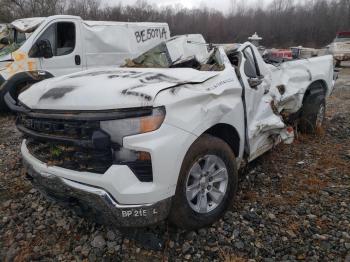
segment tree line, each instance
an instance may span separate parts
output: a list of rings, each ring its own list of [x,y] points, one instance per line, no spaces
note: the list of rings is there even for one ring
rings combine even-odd
[[[139,0],[133,5],[107,5],[98,0],[0,0],[0,22],[10,22],[17,18],[41,16],[48,16],[56,14],[80,15],[83,19],[96,20],[127,21],[168,22],[172,35],[192,33],[198,33],[203,34],[207,41],[217,43],[243,42],[256,31],[263,39],[262,44],[268,47],[287,47],[295,45],[301,45],[311,47],[321,47],[330,43],[335,36],[336,32],[350,30],[350,0],[274,0],[268,5],[263,7],[246,5],[244,0],[232,0],[228,12],[223,13],[217,10],[204,7],[193,9],[187,9],[180,5],[159,7],[150,4],[145,0]]]

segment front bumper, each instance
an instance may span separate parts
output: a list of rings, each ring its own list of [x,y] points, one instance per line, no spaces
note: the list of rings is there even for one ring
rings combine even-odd
[[[40,192],[48,198],[73,209],[80,215],[89,217],[98,223],[121,227],[140,227],[154,224],[166,218],[170,210],[171,204],[171,197],[155,203],[138,205],[124,205],[118,204],[110,194],[105,190],[101,188],[91,186],[67,179],[48,173],[39,173],[29,162],[24,159],[24,166],[26,170],[27,177]]]

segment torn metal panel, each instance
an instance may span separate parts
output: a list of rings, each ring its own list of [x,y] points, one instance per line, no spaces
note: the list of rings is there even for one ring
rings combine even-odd
[[[19,31],[25,33],[30,33],[34,31],[46,18],[44,17],[34,17],[32,18],[25,18],[16,20],[11,23],[11,25]]]
[[[136,58],[132,60],[127,61],[126,67],[136,67],[159,68],[190,67],[200,69],[203,71],[211,71],[205,67],[209,58],[209,57],[214,54],[209,52],[205,41],[202,35],[194,34],[193,35],[179,36],[172,37],[169,41],[160,44]]]
[[[295,60],[283,63],[277,67],[271,66],[272,74],[273,76],[271,85],[272,87],[271,93],[276,101],[275,104],[280,112],[283,110],[288,113],[295,113],[301,108],[304,95],[305,92],[312,82],[319,80],[324,82],[327,87],[327,94],[330,94],[333,88],[333,64],[331,56],[327,55],[305,60]],[[281,86],[285,88],[281,94]]]

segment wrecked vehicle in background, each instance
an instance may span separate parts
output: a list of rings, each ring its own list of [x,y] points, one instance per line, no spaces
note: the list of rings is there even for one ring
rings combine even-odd
[[[279,63],[292,60],[293,59],[292,55],[292,51],[289,49],[277,49],[274,48],[270,49],[266,49],[262,54],[262,56],[265,62],[269,63],[273,61],[274,61],[277,63]]]
[[[135,57],[170,37],[169,26],[165,23],[138,23],[91,21],[83,21],[80,17],[60,15],[43,18],[27,18],[14,21],[11,25],[13,29],[14,41],[0,51],[0,111],[7,110],[3,97],[8,91],[14,97],[34,83],[55,76],[59,76],[96,67],[111,66],[118,66],[128,57]]]
[[[342,61],[350,61],[350,33],[349,31],[347,32],[338,32],[335,39],[334,40],[329,46],[329,51],[333,56],[337,67],[340,67]]]
[[[0,52],[1,50],[1,49],[5,47],[7,44],[7,43],[6,39],[3,38],[7,38],[9,33],[8,26],[9,25],[0,23]]]
[[[42,18],[29,18],[25,19],[16,20],[10,24],[6,24],[6,28],[5,28],[1,37],[0,42],[4,47],[0,50],[0,64],[2,68],[3,62],[7,60],[6,56],[19,49],[26,40],[31,34],[35,30],[42,20]],[[26,25],[25,27],[23,26],[24,22]]]
[[[314,48],[309,48],[301,46],[297,46],[299,47],[291,47],[291,50],[293,59],[305,59],[313,57],[322,56],[326,55],[329,53],[327,48],[318,49]]]
[[[333,89],[333,59],[331,55],[303,60],[288,61],[276,66],[264,62],[256,47],[249,42],[239,45],[218,46],[207,44],[201,35],[176,36],[134,59],[128,61],[124,67],[97,69],[50,79],[36,84],[21,94],[17,102],[7,93],[6,100],[9,107],[18,113],[17,127],[24,135],[21,151],[28,178],[44,195],[77,208],[86,215],[95,217],[96,221],[118,226],[147,226],[169,217],[170,221],[180,227],[188,229],[204,227],[219,219],[231,203],[237,191],[238,179],[238,170],[282,141],[290,144],[293,140],[293,129],[290,125],[295,121],[300,131],[313,132],[322,125],[325,114],[325,101]]]

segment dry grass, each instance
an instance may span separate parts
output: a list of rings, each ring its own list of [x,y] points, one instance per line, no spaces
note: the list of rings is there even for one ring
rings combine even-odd
[[[220,260],[224,262],[244,262],[249,261],[245,258],[243,258],[230,253],[226,253],[225,251],[221,250],[220,249],[219,254]]]

